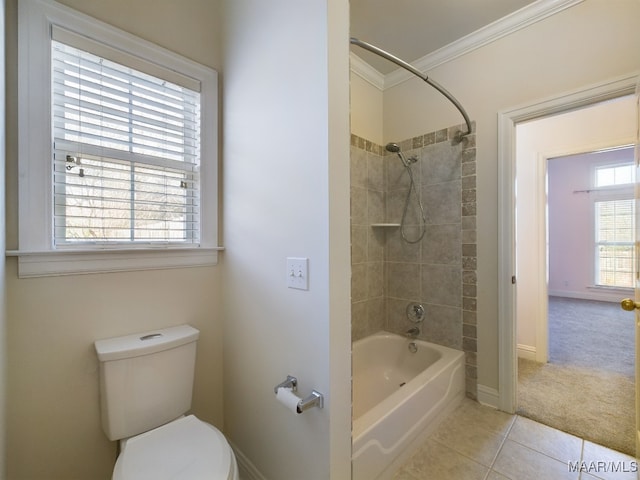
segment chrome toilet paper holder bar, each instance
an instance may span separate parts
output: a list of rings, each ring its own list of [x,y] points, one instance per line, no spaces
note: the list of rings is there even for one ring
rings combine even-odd
[[[300,400],[297,407],[297,411],[299,414],[313,407],[317,407],[321,409],[324,407],[324,399],[322,394],[316,390],[312,390],[311,394],[303,399]]]
[[[298,402],[297,407],[297,413],[300,414],[309,409],[315,407],[322,409],[324,406],[324,398],[322,394],[314,389],[311,394]],[[282,382],[274,387],[274,393],[277,394],[279,388],[288,388],[292,390],[292,392],[297,392],[297,388],[298,382],[296,377],[288,375],[285,381]]]
[[[274,387],[274,394],[277,394],[278,389],[281,388],[289,388],[294,392],[298,391],[297,390],[297,378],[292,376],[288,375],[285,381],[282,382]]]

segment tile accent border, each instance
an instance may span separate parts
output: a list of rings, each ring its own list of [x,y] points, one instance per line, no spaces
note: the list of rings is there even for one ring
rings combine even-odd
[[[477,229],[476,160],[476,148],[475,123],[472,127],[474,133],[468,136],[467,140],[463,147],[461,176],[462,182],[461,196],[462,220],[462,285],[463,347],[466,359],[466,391],[468,396],[477,400],[477,269]]]
[[[383,156],[385,153],[385,148],[382,146],[358,136],[351,133],[351,145],[365,151],[373,153],[377,155]]]

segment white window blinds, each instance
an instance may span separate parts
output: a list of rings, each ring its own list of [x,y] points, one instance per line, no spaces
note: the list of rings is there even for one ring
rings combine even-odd
[[[634,267],[635,263],[634,252],[635,220],[634,199],[624,199],[622,200],[599,201],[595,202],[596,225],[596,284],[607,286],[634,287]]]
[[[55,33],[52,45],[52,125],[54,148],[53,176],[54,242],[56,246],[91,244],[198,244],[200,240],[200,91],[138,70],[104,57],[56,40]]]

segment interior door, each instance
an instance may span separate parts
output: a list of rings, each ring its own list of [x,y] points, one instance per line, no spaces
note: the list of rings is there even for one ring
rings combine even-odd
[[[635,180],[635,228],[636,232],[635,239],[635,249],[636,277],[634,293],[634,299],[623,299],[620,306],[625,310],[635,312],[635,393],[636,419],[636,458],[640,458],[640,360],[639,356],[640,334],[640,77],[636,87],[636,131],[635,154],[636,175]]]
[[[635,212],[636,216],[636,235],[635,242],[636,246],[635,250],[636,256],[636,285],[634,294],[636,305],[640,298],[640,199],[640,79],[636,86],[636,132],[637,132],[635,153],[636,165],[636,185],[635,192],[636,208]],[[636,458],[640,458],[640,390],[638,386],[640,383],[640,355],[638,355],[638,341],[640,341],[640,310],[635,307],[636,333]]]
[[[640,227],[640,77],[636,87],[635,98],[636,96],[636,128],[635,157],[636,172],[635,181],[635,251],[636,275],[633,304],[627,299],[623,300],[621,305],[623,309],[629,310],[633,309],[635,313],[635,395],[636,417],[636,458],[640,458],[640,392],[639,388],[640,380],[640,359],[638,354],[640,337]]]
[[[636,88],[636,130],[637,134],[635,148],[636,179],[635,182],[635,231],[636,229],[635,242],[636,279],[635,283],[634,300],[630,299],[624,299],[621,303],[621,307],[626,310],[635,312],[635,386],[636,426],[636,458],[640,458],[640,359],[638,354],[640,337],[640,78]]]

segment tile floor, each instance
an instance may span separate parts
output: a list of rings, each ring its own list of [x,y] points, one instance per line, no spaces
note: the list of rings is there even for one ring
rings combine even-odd
[[[519,416],[506,414],[481,405],[465,398],[461,405],[443,421],[425,443],[395,475],[394,480],[561,480],[565,479],[582,480],[616,480],[637,479],[637,464],[634,458],[592,443]]]

